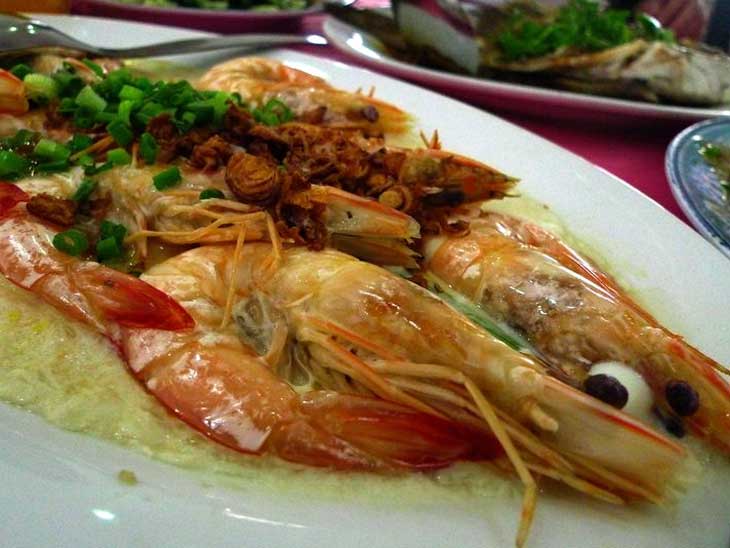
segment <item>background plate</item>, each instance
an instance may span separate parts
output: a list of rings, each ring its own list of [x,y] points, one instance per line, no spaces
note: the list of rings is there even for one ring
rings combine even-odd
[[[666,170],[672,193],[682,209],[697,230],[730,258],[730,203],[726,198],[717,176],[712,168],[704,160],[698,151],[702,143],[711,142],[730,146],[730,119],[722,118],[702,122],[689,127],[676,136],[668,148],[666,156]]]
[[[382,491],[375,503],[326,498],[317,491],[272,492],[252,489],[234,490],[212,487],[201,477],[98,440],[57,430],[34,416],[0,404],[0,531],[13,547],[66,546],[82,547],[115,546],[224,546],[272,548],[394,548],[499,548],[513,545],[519,505],[518,497],[495,498],[492,502],[464,503],[442,500],[401,501],[397,489]],[[522,178],[521,190],[549,206],[578,237],[595,248],[597,257],[610,257],[612,267],[661,320],[718,361],[730,364],[730,262],[686,225],[624,183],[567,151],[482,111],[407,84],[346,65],[280,49],[269,55],[324,77],[337,86],[348,89],[376,87],[379,97],[408,109],[427,135],[437,127],[446,146]],[[644,507],[615,508],[556,490],[541,496],[529,547],[540,548],[639,546],[643,548],[716,548],[728,544],[727,494],[730,490],[730,470],[725,459],[717,458],[674,508],[667,510]],[[107,20],[37,16],[83,40],[108,46],[129,46],[196,35],[187,31]],[[115,479],[120,469],[133,469],[141,482],[133,488],[122,485]],[[215,56],[184,57],[185,63],[213,63]],[[350,485],[344,479],[342,492]]]
[[[112,0],[72,0],[71,11],[77,14],[109,17],[140,22],[161,23],[174,26],[213,31],[220,33],[271,32],[287,32],[296,31],[303,17],[323,11],[320,3],[303,10],[286,10],[271,12],[259,12],[251,10],[217,10],[186,8],[171,8],[126,4]]]
[[[583,94],[522,84],[509,83],[461,75],[424,67],[397,60],[389,54],[378,40],[360,29],[328,16],[324,24],[325,35],[333,46],[363,63],[382,72],[416,82],[429,88],[472,103],[497,109],[545,117],[581,119],[619,124],[631,124],[656,120],[673,121],[694,121],[722,115],[730,115],[730,109],[672,106]]]

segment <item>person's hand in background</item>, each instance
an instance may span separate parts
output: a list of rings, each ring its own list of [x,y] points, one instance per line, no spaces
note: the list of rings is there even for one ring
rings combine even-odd
[[[709,18],[711,7],[710,2],[701,0],[643,0],[636,5],[636,10],[643,11],[659,20],[663,25],[672,29],[678,38],[689,38],[695,40],[699,40],[703,37]]]

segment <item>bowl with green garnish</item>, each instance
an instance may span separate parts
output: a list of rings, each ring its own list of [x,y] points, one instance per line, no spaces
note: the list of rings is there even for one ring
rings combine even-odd
[[[730,117],[723,117],[694,124],[687,128],[674,138],[667,151],[665,164],[667,176],[674,196],[681,208],[696,229],[726,255],[730,258]]]
[[[298,30],[303,17],[322,11],[322,0],[72,0],[71,12],[75,14],[107,17],[206,30],[224,33],[263,32],[292,32]]]

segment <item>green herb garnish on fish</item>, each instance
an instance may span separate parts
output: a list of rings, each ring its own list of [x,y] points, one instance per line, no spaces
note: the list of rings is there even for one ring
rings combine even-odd
[[[509,61],[542,56],[569,49],[577,51],[594,52],[622,45],[637,39],[658,40],[673,42],[675,37],[670,30],[664,29],[652,17],[642,14],[633,19],[629,11],[624,10],[602,9],[599,3],[589,0],[571,0],[568,4],[556,11],[553,16],[537,17],[528,14],[518,7],[513,7],[513,12],[504,29],[497,39],[497,43],[505,59]]]

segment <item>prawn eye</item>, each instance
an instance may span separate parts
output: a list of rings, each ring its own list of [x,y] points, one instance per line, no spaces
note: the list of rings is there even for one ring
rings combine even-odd
[[[233,316],[239,329],[239,336],[260,356],[264,356],[270,351],[275,334],[282,329],[286,329],[284,316],[265,295],[258,292],[254,292],[247,297],[238,302],[233,309]]]
[[[690,416],[697,412],[699,405],[699,395],[695,389],[685,381],[673,380],[666,384],[665,393],[666,399],[670,406],[678,415],[683,417]]]
[[[621,409],[625,406],[628,400],[628,391],[615,377],[603,374],[597,374],[588,377],[584,384],[585,391],[590,395],[616,408]]]

